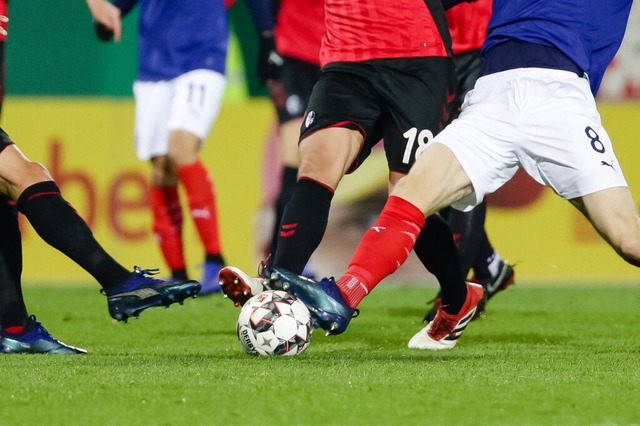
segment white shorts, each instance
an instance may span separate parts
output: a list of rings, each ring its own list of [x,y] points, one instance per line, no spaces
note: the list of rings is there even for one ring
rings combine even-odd
[[[473,184],[474,193],[453,204],[456,209],[469,210],[482,201],[485,195],[502,187],[521,166],[538,182],[551,188],[563,198],[571,199],[609,188],[628,186],[614,152],[608,135],[604,128],[587,80],[567,71],[533,68],[523,68],[496,73],[479,78],[473,90],[468,93],[463,104],[461,115],[435,137],[433,143],[442,143],[451,149]]]
[[[226,81],[224,75],[210,70],[195,70],[184,74],[172,80],[155,82],[137,81],[133,84],[136,111],[135,116],[135,144],[138,157],[144,161],[159,156],[168,155],[169,133],[174,130],[182,130],[190,132],[198,136],[201,140],[205,140],[220,110]]]

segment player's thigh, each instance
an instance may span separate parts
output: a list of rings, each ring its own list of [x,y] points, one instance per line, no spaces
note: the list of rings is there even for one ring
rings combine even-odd
[[[636,258],[640,257],[640,223],[635,202],[628,187],[613,187],[576,198],[569,201],[587,217],[595,228],[612,247],[622,255],[632,254]]]
[[[301,174],[309,165],[321,162],[328,167],[328,163],[332,162],[331,170],[341,170],[341,174],[354,170],[368,155],[372,146],[382,137],[382,110],[375,97],[375,90],[365,75],[371,68],[361,63],[347,64],[331,64],[324,69],[313,89],[300,134]],[[317,156],[321,151],[327,155]]]
[[[311,178],[335,189],[343,176],[347,173],[357,157],[363,145],[363,135],[357,130],[340,126],[323,128],[301,140],[299,147],[300,161],[298,176]]]
[[[171,83],[166,81],[155,82],[141,81],[136,81],[133,86],[133,90],[135,102],[135,145],[137,156],[142,160],[149,160],[155,157],[168,155],[169,135],[168,123],[170,114],[172,94]]]
[[[408,174],[397,182],[392,193],[412,203],[427,215],[431,215],[461,199],[472,195],[473,187],[471,181],[454,154],[447,146],[439,143],[433,143],[428,146],[423,155],[419,157]],[[472,207],[476,202],[468,204]]]
[[[298,143],[300,135],[300,128],[303,122],[303,118],[301,117],[296,119],[291,119],[280,125],[280,135],[279,154],[281,162],[286,166],[296,168],[299,166],[299,162]]]
[[[168,127],[170,131],[178,130],[192,133],[202,140],[206,138],[214,122],[218,116],[222,103],[226,81],[224,75],[214,71],[201,69],[188,72],[174,79],[172,83],[173,90]]]

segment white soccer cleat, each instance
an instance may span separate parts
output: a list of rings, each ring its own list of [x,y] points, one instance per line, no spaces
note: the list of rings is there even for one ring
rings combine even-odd
[[[478,304],[484,299],[484,289],[481,285],[472,283],[467,283],[467,297],[459,313],[453,315],[447,314],[440,305],[434,320],[412,337],[408,344],[408,348],[433,350],[452,349],[457,344],[458,340],[471,320],[474,318]]]

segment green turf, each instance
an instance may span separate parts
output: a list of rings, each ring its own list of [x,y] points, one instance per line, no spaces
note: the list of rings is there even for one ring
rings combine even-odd
[[[439,352],[408,350],[405,342],[422,327],[421,320],[434,289],[380,287],[362,303],[362,315],[353,321],[346,334],[327,338],[318,330],[306,354],[290,358],[261,358],[244,355],[235,337],[235,320],[239,310],[219,296],[186,301],[183,306],[148,311],[125,325],[109,320],[105,299],[93,288],[28,287],[24,290],[31,310],[53,335],[66,342],[89,349],[88,356],[0,356],[0,425],[137,424],[184,425],[475,425],[625,425],[640,424],[640,287],[535,287],[520,284],[491,300],[486,317],[471,324],[455,350]]]

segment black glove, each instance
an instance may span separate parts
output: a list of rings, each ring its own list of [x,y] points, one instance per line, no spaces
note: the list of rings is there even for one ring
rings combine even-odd
[[[113,40],[113,36],[114,34],[112,30],[107,27],[104,24],[97,22],[94,23],[95,32],[98,38],[103,41],[108,42],[112,41]]]
[[[273,34],[269,33],[270,34],[264,34],[260,36],[260,42],[258,52],[257,73],[260,80],[264,83],[268,80],[278,80],[283,60],[276,50]]]

